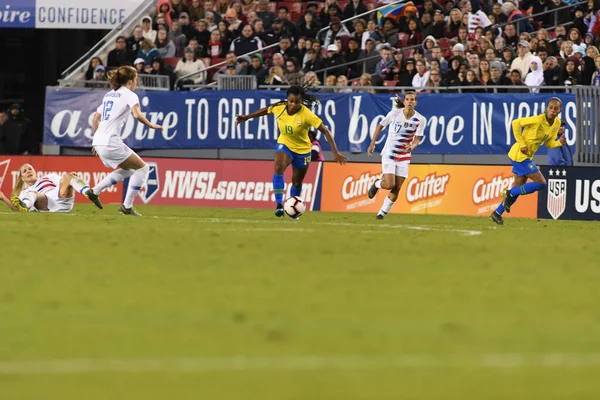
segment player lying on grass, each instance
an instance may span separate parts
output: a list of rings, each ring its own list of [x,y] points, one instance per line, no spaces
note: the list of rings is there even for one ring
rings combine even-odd
[[[374,151],[377,139],[384,128],[389,125],[388,134],[385,145],[381,153],[383,178],[375,181],[367,192],[370,199],[374,198],[378,190],[382,189],[390,191],[376,217],[381,220],[391,209],[397,199],[402,185],[408,175],[412,151],[418,146],[427,122],[424,116],[414,110],[417,103],[416,92],[407,92],[404,97],[404,101],[397,97],[395,107],[386,116],[376,128],[370,145],[367,151],[369,158]]]
[[[512,127],[516,142],[511,148],[508,155],[513,166],[514,181],[512,189],[503,191],[503,201],[490,216],[491,221],[503,226],[503,211],[510,213],[511,207],[521,195],[525,195],[539,191],[546,187],[546,181],[539,169],[533,162],[533,157],[543,142],[549,148],[554,148],[562,146],[566,143],[565,135],[560,136],[559,140],[556,140],[562,122],[558,117],[562,109],[562,101],[558,98],[554,97],[549,100],[545,113],[539,115],[517,119],[512,122]]]
[[[317,128],[323,134],[330,145],[334,156],[334,161],[342,165],[346,164],[347,160],[338,150],[335,142],[329,130],[310,109],[319,101],[314,95],[307,93],[307,86],[291,86],[287,91],[287,100],[276,103],[248,115],[238,115],[235,121],[239,124],[253,118],[274,114],[277,121],[280,133],[276,147],[274,174],[272,180],[276,204],[275,216],[280,217],[284,216],[283,201],[285,183],[283,173],[291,163],[293,169],[292,180],[291,196],[301,196],[303,180],[307,172],[311,157],[312,144],[309,135],[310,126]]]
[[[17,181],[10,198],[7,198],[4,194],[0,192],[0,201],[4,202],[11,210],[25,212],[32,211],[55,212],[68,212],[72,210],[74,203],[74,191],[81,193],[94,203],[98,208],[102,209],[102,205],[97,196],[91,191],[89,186],[83,180],[73,173],[62,176],[52,173],[44,176],[38,179],[35,169],[29,164],[25,164],[19,168],[19,175]]]

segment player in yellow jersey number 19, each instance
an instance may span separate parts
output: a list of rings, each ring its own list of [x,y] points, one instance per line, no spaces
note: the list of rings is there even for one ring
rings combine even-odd
[[[323,133],[332,150],[335,162],[345,166],[348,159],[339,152],[330,131],[310,109],[319,101],[314,95],[307,93],[306,86],[291,86],[287,91],[287,100],[276,103],[248,115],[238,115],[235,121],[239,124],[253,118],[274,114],[277,121],[280,134],[277,141],[275,159],[275,168],[272,182],[276,205],[275,216],[280,217],[284,216],[283,200],[285,184],[284,179],[284,172],[291,163],[293,170],[291,196],[300,196],[302,192],[302,184],[308,169],[311,158],[312,143],[309,137],[309,130],[312,126]]]

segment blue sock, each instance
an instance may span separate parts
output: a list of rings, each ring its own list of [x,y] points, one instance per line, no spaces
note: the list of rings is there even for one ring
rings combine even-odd
[[[502,203],[499,203],[501,204],[497,207],[496,212],[497,213],[500,215],[502,215],[504,213],[505,209]]]
[[[272,180],[274,194],[276,203],[278,206],[283,204],[283,198],[285,185],[284,176],[282,175],[274,174]]]
[[[536,192],[541,190],[545,188],[546,186],[545,184],[534,182],[529,182],[521,186],[515,187],[513,187],[510,191],[510,195],[514,198],[518,197],[520,195],[524,195]]]
[[[301,196],[302,190],[302,184],[298,185],[300,186],[295,186],[293,185],[290,191],[292,197],[293,196]]]

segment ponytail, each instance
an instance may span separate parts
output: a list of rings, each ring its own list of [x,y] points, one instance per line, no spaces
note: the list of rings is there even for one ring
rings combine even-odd
[[[108,81],[110,85],[113,90],[117,90],[128,82],[137,78],[137,73],[136,69],[130,66],[122,66],[115,70],[109,71],[107,75]]]
[[[24,183],[25,183],[23,179],[22,180],[21,168],[23,167],[22,165],[19,169],[19,175],[18,173],[17,181],[13,189],[12,194],[12,195],[17,196],[19,196],[23,189]]]
[[[302,104],[311,110],[320,103],[320,102],[316,95],[308,92],[314,89],[308,84],[304,84],[301,86],[297,85],[293,85],[288,88],[286,95],[296,95],[302,97]],[[283,104],[287,104],[287,100],[283,100],[272,105],[274,106]]]

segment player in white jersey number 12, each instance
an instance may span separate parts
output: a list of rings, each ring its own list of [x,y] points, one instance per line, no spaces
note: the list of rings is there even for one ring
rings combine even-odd
[[[390,191],[377,215],[376,219],[382,219],[391,209],[397,199],[403,183],[408,174],[412,151],[417,147],[423,134],[426,123],[425,117],[416,111],[417,98],[415,92],[407,92],[403,100],[398,97],[395,101],[397,105],[386,116],[376,128],[367,152],[369,156],[374,152],[377,139],[384,128],[389,125],[388,134],[385,145],[381,153],[383,178],[375,181],[369,190],[368,195],[370,199],[374,198],[379,189],[384,189]]]
[[[93,118],[92,125],[94,133],[93,140],[93,151],[107,167],[116,169],[92,189],[94,194],[98,195],[105,189],[129,177],[129,184],[124,201],[119,210],[120,214],[140,216],[133,208],[133,203],[135,198],[148,179],[149,167],[138,155],[123,142],[120,136],[122,128],[128,119],[130,109],[136,119],[151,129],[162,130],[162,126],[150,123],[141,111],[138,96],[134,92],[138,78],[136,70],[129,66],[123,66],[108,73],[108,77],[112,90],[105,95],[102,102]]]

